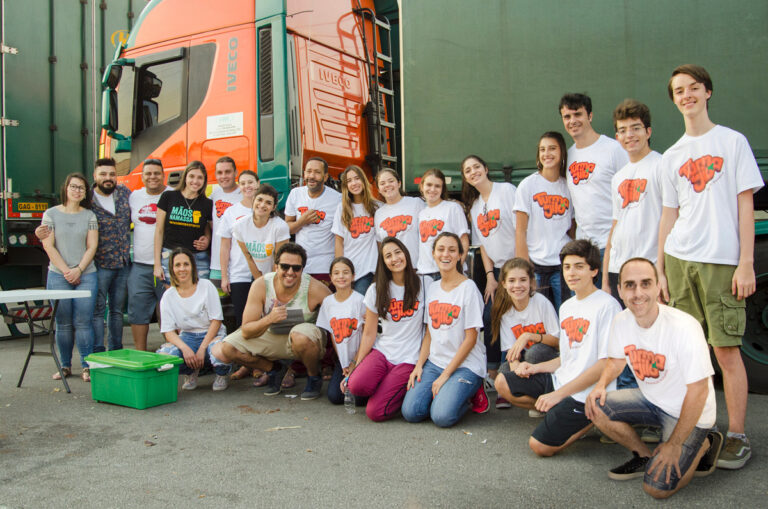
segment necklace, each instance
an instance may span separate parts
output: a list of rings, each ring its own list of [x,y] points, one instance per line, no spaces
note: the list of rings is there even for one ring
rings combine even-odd
[[[187,208],[191,210],[196,201],[199,197],[199,195],[194,198],[190,203],[188,199],[182,194],[182,196],[187,206]]]

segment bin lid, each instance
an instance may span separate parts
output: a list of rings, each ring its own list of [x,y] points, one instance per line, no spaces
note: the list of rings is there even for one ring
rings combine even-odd
[[[88,362],[92,362],[127,369],[127,370],[140,371],[155,369],[167,364],[183,364],[183,359],[179,357],[170,355],[127,349],[122,349],[105,352],[93,353],[84,358]]]

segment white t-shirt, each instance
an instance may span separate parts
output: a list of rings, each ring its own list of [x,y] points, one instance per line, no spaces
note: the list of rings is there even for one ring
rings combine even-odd
[[[115,207],[114,194],[110,194],[105,196],[101,195],[95,190],[92,195],[95,201],[97,201],[99,206],[105,210],[113,215],[115,214]]]
[[[712,428],[716,419],[716,399],[711,376],[714,374],[708,346],[701,326],[693,317],[682,311],[663,305],[659,305],[659,315],[650,328],[640,328],[630,310],[625,310],[616,315],[612,326],[608,353],[611,358],[626,358],[634,374],[640,389],[646,399],[675,418],[679,418],[688,385],[707,378],[708,394],[704,408],[696,426],[700,428]]]
[[[213,201],[212,220],[212,232],[210,268],[213,270],[221,270],[220,259],[220,252],[221,232],[220,227],[222,218],[225,212],[228,208],[242,200],[242,195],[238,186],[234,191],[227,193],[216,184],[209,198]]]
[[[537,334],[550,334],[557,337],[560,330],[557,313],[549,300],[541,294],[536,291],[524,310],[518,312],[513,306],[501,317],[500,333],[501,351],[506,351],[512,348],[518,337],[525,332],[529,332]],[[532,345],[528,343],[527,348]]]
[[[232,240],[232,232],[235,222],[243,217],[251,217],[252,213],[251,209],[243,205],[242,202],[238,202],[226,209],[219,223],[219,235],[220,239],[227,238],[231,240],[229,253],[228,274],[230,281],[235,283],[246,282],[250,282],[252,279],[246,260],[236,240]]]
[[[163,295],[160,306],[162,319],[161,324],[161,333],[177,330],[185,332],[206,332],[210,326],[211,320],[223,320],[222,309],[217,289],[208,279],[199,279],[194,294],[186,298],[182,298],[174,287],[169,288]]]
[[[627,260],[634,257],[643,257],[655,263],[657,258],[658,232],[662,206],[661,201],[660,163],[662,154],[652,151],[636,163],[629,163],[615,174],[611,183],[613,207],[613,220],[617,221],[611,239],[611,248],[609,264],[609,272],[618,274],[622,264]]]
[[[353,217],[348,229],[342,223],[342,206],[340,202],[335,212],[332,229],[332,233],[343,238],[343,255],[351,260],[354,265],[356,280],[364,276],[375,272],[378,254],[378,249],[373,217],[369,215],[362,204],[352,203]]]
[[[663,154],[661,163],[663,206],[673,208],[679,208],[679,215],[665,243],[664,252],[683,260],[737,266],[740,248],[738,226],[737,194],[747,190],[758,191],[764,184],[758,167],[747,140],[742,134],[723,126],[718,125],[699,137],[685,135]]]
[[[559,345],[561,365],[553,374],[554,389],[556,390],[578,377],[600,359],[607,358],[611,323],[614,317],[621,309],[616,299],[601,290],[597,290],[581,301],[574,296],[563,303],[560,309],[560,338]],[[584,403],[595,384],[571,396],[577,401]],[[610,391],[615,389],[615,380],[606,388]]]
[[[339,358],[340,365],[344,368],[348,367],[358,350],[363,329],[365,314],[364,296],[354,291],[345,301],[339,302],[335,294],[327,296],[323,301],[317,317],[316,325],[326,330],[332,334],[335,348]]]
[[[395,204],[382,204],[375,213],[374,219],[378,240],[381,241],[388,236],[394,237],[403,242],[409,252],[413,267],[418,267],[419,249],[420,242],[419,237],[418,219],[420,211],[426,206],[422,199],[414,197],[405,196]]]
[[[483,327],[482,315],[483,311],[483,298],[473,280],[466,280],[448,293],[441,288],[441,281],[432,282],[427,291],[427,311],[423,318],[429,329],[431,338],[429,360],[439,368],[445,369],[455,356],[464,340],[467,329],[475,328],[479,332],[473,348],[460,367],[467,368],[481,378],[485,378],[487,361],[484,342],[479,330]]]
[[[601,249],[605,247],[612,223],[611,214],[611,179],[616,172],[629,162],[626,152],[617,141],[601,134],[599,139],[591,145],[581,149],[571,146],[568,150],[568,168],[566,177],[569,191],[573,202],[575,215],[578,227],[577,237],[593,240]]]
[[[419,214],[419,227],[420,243],[417,269],[418,273],[423,275],[438,272],[438,268],[432,256],[432,249],[435,238],[442,232],[451,232],[459,236],[470,233],[462,206],[453,201],[444,200],[434,207],[425,207]]]
[[[277,243],[290,238],[289,228],[286,222],[278,217],[271,217],[265,226],[259,228],[254,225],[252,217],[250,213],[235,221],[232,231],[233,244],[232,249],[237,251],[240,255],[244,264],[244,271],[237,273],[244,283],[250,281],[252,277],[246,261],[239,246],[236,241],[243,242],[260,272],[264,275],[274,271],[274,253]]]
[[[155,195],[151,195],[147,193],[146,188],[142,188],[132,192],[129,197],[129,204],[131,212],[131,220],[134,226],[133,237],[133,262],[151,265],[154,265],[154,237],[156,221],[157,204],[162,192]]]
[[[285,209],[285,215],[298,218],[308,210],[317,210],[319,217],[315,223],[303,226],[296,234],[296,242],[306,250],[308,257],[305,272],[309,274],[327,274],[334,255],[335,242],[332,228],[334,216],[341,199],[341,194],[325,185],[321,195],[316,198],[310,197],[306,185],[291,190],[287,199]]]
[[[416,364],[419,356],[422,340],[424,335],[423,322],[425,295],[424,287],[420,288],[420,295],[415,304],[413,309],[404,310],[404,288],[390,281],[389,286],[390,305],[386,317],[379,316],[381,327],[381,333],[377,337],[374,348],[384,355],[388,362],[396,365],[401,363]],[[367,290],[364,300],[366,308],[378,315],[376,304],[376,286],[374,282]]]
[[[472,227],[473,240],[482,246],[496,268],[500,268],[507,260],[514,257],[515,251],[515,222],[514,208],[517,188],[510,183],[494,182],[487,202],[483,202],[482,195],[475,200],[470,210],[470,220]]]
[[[522,212],[528,215],[528,224],[526,235],[529,258],[533,263],[543,266],[553,266],[560,265],[559,254],[562,248],[570,239],[567,233],[571,226],[573,219],[573,208],[569,191],[565,178],[560,177],[556,182],[551,182],[537,172],[526,177],[520,184],[517,190],[514,210]]]

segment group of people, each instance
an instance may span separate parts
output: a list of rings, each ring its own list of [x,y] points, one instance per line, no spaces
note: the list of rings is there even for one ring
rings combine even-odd
[[[62,188],[62,204],[47,211],[38,233],[51,260],[48,287],[92,289],[95,298],[61,302],[57,320],[57,344],[68,375],[74,336],[82,358],[103,345],[105,302],[109,302],[109,349],[121,347],[121,312],[127,288],[129,316],[137,349],[145,349],[148,323],[159,300],[161,329],[167,341],[160,351],[183,357],[184,389],[195,389],[199,371],[208,365],[216,374],[213,390],[226,389],[235,366],[256,376],[268,396],[281,393],[288,370],[307,369],[302,401],[321,396],[323,362],[333,367],[326,396],[338,405],[351,396],[375,422],[401,415],[410,423],[430,419],[438,426],[452,426],[469,410],[484,414],[490,406],[485,389],[497,390],[496,408],[522,407],[541,420],[528,441],[532,451],[548,457],[570,445],[596,425],[606,437],[630,449],[633,458],[608,473],[615,480],[644,477],[644,489],[656,498],[669,497],[693,478],[720,468],[741,469],[752,453],[744,431],[748,383],[739,351],[745,323],[745,298],[755,292],[753,195],[764,183],[745,136],[709,120],[708,102],[713,90],[710,75],[700,66],[684,65],[674,70],[667,89],[685,122],[685,135],[662,155],[650,149],[651,119],[648,106],[628,98],[614,110],[615,140],[593,130],[591,98],[583,94],[565,94],[558,107],[572,146],[556,131],[543,133],[537,147],[537,171],[515,185],[491,181],[483,158],[472,154],[461,162],[461,203],[448,198],[444,174],[430,168],[419,181],[422,199],[402,195],[398,173],[384,168],[374,178],[382,202],[378,202],[363,169],[350,165],[340,174],[341,193],[327,186],[328,164],[316,156],[305,162],[303,185],[290,191],[283,220],[276,216],[278,194],[248,169],[237,175],[233,160],[225,157],[216,162],[217,189],[206,198],[207,173],[201,162],[189,163],[175,190],[165,190],[161,161],[150,159],[143,164],[144,189],[132,193],[116,184],[114,160],[97,160],[92,194],[83,175],[71,174]],[[726,438],[717,430],[709,342],[722,371],[729,422]],[[486,278],[483,289],[465,275],[470,239],[478,246]],[[236,331],[224,331],[217,284],[232,297],[238,322]],[[658,428],[661,442],[652,452],[636,427]],[[129,261],[128,224],[134,223],[134,264]]]

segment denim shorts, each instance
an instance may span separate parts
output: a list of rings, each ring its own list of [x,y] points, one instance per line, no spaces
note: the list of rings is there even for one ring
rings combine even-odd
[[[679,420],[668,414],[645,398],[640,389],[623,389],[607,393],[605,405],[599,408],[613,421],[662,427],[662,442],[668,441]],[[681,455],[678,461],[680,470],[683,474],[689,470],[710,429],[695,427],[683,444]],[[647,464],[644,483],[659,490],[669,491],[675,489],[680,480],[673,468],[669,483],[666,482],[666,476],[663,472],[657,481],[653,480],[657,472],[655,470],[651,476],[648,472],[653,464],[653,460]]]

